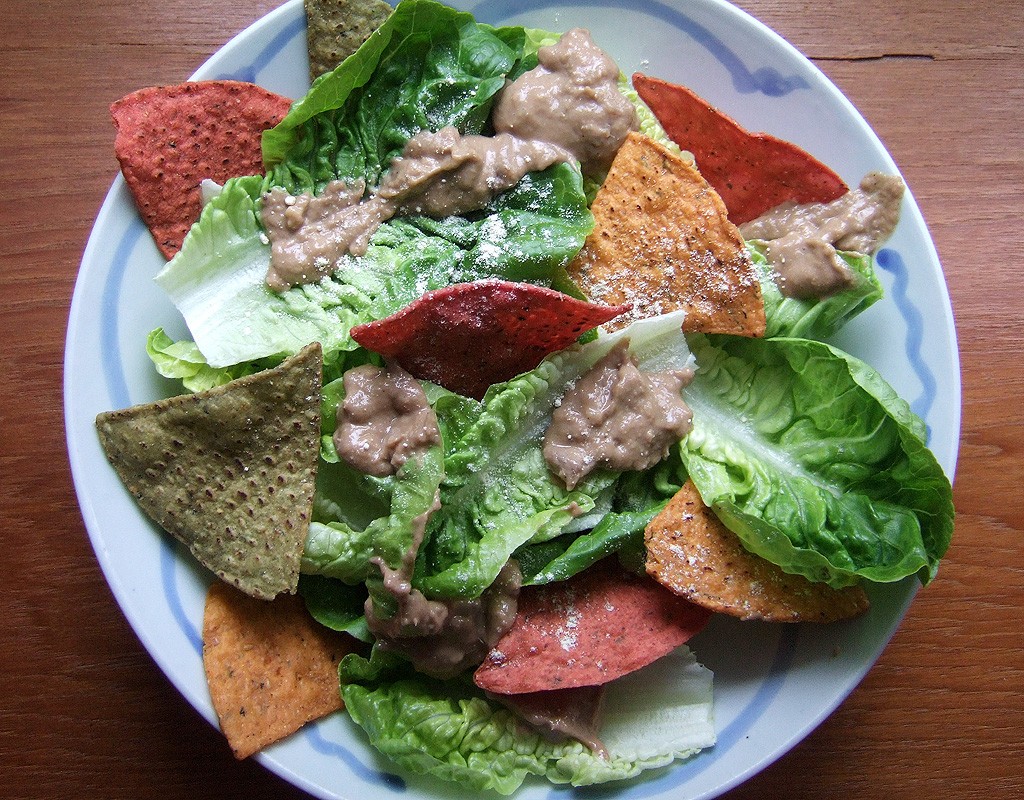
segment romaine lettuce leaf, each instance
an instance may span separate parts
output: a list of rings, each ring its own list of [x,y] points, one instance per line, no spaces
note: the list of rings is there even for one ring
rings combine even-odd
[[[182,341],[173,341],[162,328],[156,328],[147,338],[146,350],[158,373],[163,377],[180,380],[185,389],[194,392],[203,391],[255,372],[262,367],[256,361],[220,368],[211,367],[194,342],[186,340]]]
[[[604,515],[593,529],[574,538],[568,542],[562,551],[557,553],[540,569],[532,570],[530,576],[524,575],[524,585],[538,585],[565,580],[591,566],[600,560],[619,551],[627,541],[635,537],[642,537],[645,527],[668,502],[662,501],[641,511],[627,512],[610,512]]]
[[[358,656],[347,656],[341,665],[342,693],[350,717],[366,731],[373,746],[407,770],[456,782],[479,791],[496,791],[505,795],[515,792],[530,775],[543,776],[554,783],[584,786],[635,777],[645,770],[661,767],[714,744],[715,736],[712,714],[712,676],[684,647],[644,669],[609,684],[606,689],[604,723],[599,734],[609,753],[606,759],[575,740],[556,744],[527,729],[511,712],[488,700],[471,684],[452,681],[441,683],[410,675],[381,679],[381,673]]]
[[[182,313],[200,353],[210,368],[218,369],[264,358],[284,358],[312,341],[321,341],[326,365],[333,365],[359,348],[349,335],[353,326],[390,315],[428,291],[455,283],[495,277],[547,285],[580,249],[593,224],[582,191],[582,180],[577,170],[562,163],[540,173],[530,173],[516,187],[496,198],[477,216],[439,221],[417,218],[394,219],[384,224],[373,236],[365,257],[345,257],[334,276],[277,294],[266,287],[265,278],[271,251],[257,216],[261,181],[254,176],[228,181],[220,194],[209,202],[177,256],[155,278]]]
[[[362,584],[351,585],[335,579],[317,575],[302,574],[299,579],[298,591],[312,617],[322,625],[336,631],[346,632],[363,642],[372,643],[373,637],[368,628],[363,608],[368,595],[366,588]]]
[[[550,470],[542,454],[542,440],[555,404],[571,384],[623,339],[630,341],[630,350],[639,367],[652,371],[693,365],[681,328],[682,314],[677,313],[639,321],[623,330],[549,356],[537,368],[487,391],[479,415],[445,460],[445,478],[441,487],[441,509],[431,519],[417,565],[414,583],[427,596],[476,597],[491,584],[512,553],[525,544],[542,542],[560,535],[578,514],[587,514],[616,482],[619,474],[597,470],[570,492]]]
[[[667,458],[645,471],[623,473],[616,481],[607,504],[599,501],[596,523],[587,518],[580,518],[556,540],[523,547],[514,554],[520,564],[524,585],[538,584],[567,579],[614,552],[626,568],[643,573],[646,556],[644,533],[646,526],[679,490],[685,480],[685,472],[682,467],[676,445]]]
[[[888,583],[916,573],[924,584],[932,578],[949,543],[954,522],[950,482],[925,444],[923,423],[870,366],[826,344],[802,339],[755,340],[724,336],[714,337],[692,336],[690,342],[701,369],[683,394],[694,413],[694,427],[681,448],[683,462],[701,495],[750,550],[790,571],[840,587],[862,579]]]
[[[311,522],[301,562],[301,571],[306,574],[322,575],[355,584],[380,575],[369,560],[377,555],[390,567],[397,570],[404,556],[415,544],[417,519],[431,513],[444,472],[442,446],[431,447],[422,457],[408,460],[396,475],[378,480],[390,496],[389,510],[360,529],[346,521]]]

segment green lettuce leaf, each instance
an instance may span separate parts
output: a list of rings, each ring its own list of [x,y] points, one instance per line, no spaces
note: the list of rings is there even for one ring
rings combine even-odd
[[[353,585],[379,576],[376,567],[369,561],[377,555],[391,568],[398,568],[405,554],[414,544],[416,520],[429,514],[433,508],[444,470],[442,446],[431,447],[421,458],[408,460],[395,476],[376,480],[387,487],[380,491],[390,495],[389,510],[360,528],[346,521],[311,522],[301,562],[301,573],[330,577]]]
[[[163,377],[180,380],[185,389],[194,392],[203,391],[258,371],[263,366],[255,361],[233,366],[217,368],[210,366],[196,344],[191,341],[173,341],[162,328],[156,328],[147,338],[146,350],[158,373]]]
[[[679,490],[686,479],[676,445],[667,458],[645,471],[624,473],[617,479],[610,496],[610,505],[597,512],[597,524],[580,525],[580,521],[591,522],[585,518],[578,520],[579,530],[567,528],[567,532],[555,540],[521,548],[514,554],[520,563],[524,585],[540,584],[569,578],[603,558],[614,553],[627,569],[643,573],[646,551],[643,534],[646,526]]]
[[[530,775],[542,776],[556,784],[584,786],[632,778],[647,770],[661,767],[713,745],[715,737],[712,713],[712,676],[684,647],[646,668],[607,685],[600,736],[609,753],[606,759],[578,742],[554,743],[528,729],[509,711],[487,700],[472,684],[450,681],[442,684],[418,676],[394,678],[357,656],[346,656],[341,666],[342,692],[349,715],[365,730],[372,745],[406,770],[455,782],[474,790],[513,794]]]
[[[604,558],[620,551],[627,542],[638,538],[642,541],[643,532],[647,525],[666,505],[666,500],[639,511],[629,512],[610,512],[604,515],[594,528],[572,539],[563,550],[555,555],[540,569],[531,570],[529,576],[524,575],[524,585],[537,585],[566,580]]]
[[[421,385],[429,403],[436,415],[446,458],[455,451],[458,442],[466,432],[479,418],[483,405],[478,400],[461,395],[430,382],[422,381]]]
[[[924,584],[931,580],[949,543],[954,522],[950,482],[925,444],[923,423],[870,366],[826,344],[802,339],[751,340],[734,337],[692,337],[689,341],[700,366],[696,379],[683,393],[694,414],[694,427],[681,450],[684,465],[703,498],[750,550],[790,571],[839,587],[864,579],[888,583],[916,573]]]
[[[364,613],[364,606],[367,596],[366,587],[360,584],[350,585],[338,580],[318,575],[301,574],[299,579],[298,591],[312,617],[322,625],[336,631],[345,632],[362,641],[370,643],[374,640],[368,628]]]
[[[538,50],[542,47],[553,45],[557,43],[561,37],[561,33],[549,31],[543,29],[527,28],[523,30],[525,34],[524,54],[528,57],[532,56],[535,57]]]

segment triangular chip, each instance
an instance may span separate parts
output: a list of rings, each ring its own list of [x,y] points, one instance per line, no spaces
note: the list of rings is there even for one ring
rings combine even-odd
[[[494,694],[514,694],[601,685],[645,666],[674,650],[702,629],[711,616],[709,612],[673,594],[648,577],[627,571],[612,556],[565,581],[524,588],[519,597],[517,614],[511,629],[501,638],[474,674],[475,684]]]
[[[310,79],[314,80],[322,74],[331,71],[355,51],[388,17],[393,8],[382,0],[305,0],[304,4],[307,20],[307,39],[310,74]]]
[[[623,327],[633,320],[684,309],[686,331],[763,336],[765,319],[759,279],[737,227],[729,221],[720,197],[693,166],[648,137],[632,132],[620,149],[591,209],[596,223],[581,252],[569,266],[569,273],[589,298],[612,305],[630,302],[632,309],[607,328]]]
[[[681,596],[710,610],[749,620],[754,619],[777,622],[830,622],[854,616],[867,609],[869,602],[864,590],[858,585],[836,590],[825,583],[813,583],[802,576],[787,573],[774,564],[746,550],[737,535],[726,527],[704,503],[692,482],[688,481],[663,510],[649,524],[645,532],[648,573],[659,582]]]
[[[151,518],[186,545],[201,563],[223,579],[255,597],[265,599],[296,590],[301,555],[309,525],[319,449],[322,352],[315,342],[277,367],[241,378],[210,390],[100,414],[95,421],[105,453],[127,488]]]
[[[771,208],[789,200],[796,203],[827,202],[844,195],[848,187],[837,174],[798,146],[765,133],[751,133],[687,88],[636,73],[632,79],[634,87],[642,100],[647,104],[671,139],[693,154],[701,173],[720,194],[728,210],[729,218],[738,225],[756,218]]]
[[[342,708],[338,674],[340,658],[358,648],[358,643],[350,636],[326,628],[313,620],[299,596],[286,595],[269,602],[254,599],[216,581],[208,590],[203,621],[203,661],[211,697],[222,730],[236,758],[244,758],[298,730],[303,725]]]
[[[198,220],[202,208],[200,184],[206,178],[222,184],[231,177],[263,173],[261,132],[276,125],[289,110],[291,101],[251,83],[232,81],[198,81],[169,86],[150,87],[135,92],[111,104],[110,111],[116,128],[115,153],[135,202],[159,249],[168,260],[177,253],[192,224]]]
[[[625,306],[606,306],[582,301],[553,290],[529,284],[495,280],[458,284],[429,292],[390,317],[354,327],[350,335],[357,343],[394,361],[416,378],[433,381],[452,391],[480,399],[491,385],[511,378],[536,366],[545,356],[569,346],[585,332],[612,319],[626,311]]]

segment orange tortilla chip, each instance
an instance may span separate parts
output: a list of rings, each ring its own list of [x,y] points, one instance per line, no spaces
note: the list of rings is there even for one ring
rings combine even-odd
[[[257,600],[221,582],[214,582],[208,590],[203,621],[203,661],[212,700],[221,728],[237,758],[242,759],[287,736],[307,723],[343,708],[337,667],[342,657],[358,648],[354,638],[321,626],[309,615],[300,596],[285,594],[272,601]]]
[[[590,299],[611,305],[632,304],[632,309],[605,327],[618,329],[635,320],[681,309],[686,310],[685,331],[762,336],[766,327],[759,279],[738,229],[729,220],[722,199],[693,166],[648,137],[632,132],[620,149],[592,207],[596,223],[581,252],[568,267],[571,276]]]
[[[859,585],[836,590],[825,583],[814,583],[801,576],[787,573],[774,564],[746,550],[737,535],[727,528],[704,503],[692,482],[688,481],[660,514],[650,522],[645,532],[647,552],[646,571],[660,583],[688,600],[711,610],[748,620],[755,619],[776,622],[830,622],[855,616],[868,608],[868,597]]]
[[[136,91],[112,104],[110,110],[117,131],[114,152],[140,213],[164,256],[170,260],[178,251],[188,231],[201,213],[200,183],[206,178],[222,184],[229,178],[263,173],[261,138],[263,130],[275,126],[287,112],[292,101],[250,83],[223,80],[186,82],[180,85],[152,87]]]

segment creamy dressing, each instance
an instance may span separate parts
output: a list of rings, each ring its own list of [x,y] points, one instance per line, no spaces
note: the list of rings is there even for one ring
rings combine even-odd
[[[681,396],[682,389],[693,379],[693,370],[686,369],[657,372],[641,372],[628,352],[628,342],[623,342],[607,354],[568,391],[554,411],[544,438],[543,454],[552,471],[562,478],[570,490],[595,469],[602,466],[617,471],[642,470],[654,465],[666,456],[671,445],[685,437],[691,428],[693,415]]]
[[[539,65],[507,86],[496,101],[492,117],[494,129],[520,138],[547,142],[569,151],[580,163],[584,174],[605,173],[629,131],[638,129],[638,119],[633,105],[618,88],[619,68],[609,55],[596,46],[585,29],[575,28],[565,33],[556,44],[540,48],[537,54]]]
[[[406,145],[401,156],[393,162],[375,195],[388,201],[402,214],[418,214],[439,218],[467,213],[484,207],[494,196],[515,186],[528,172],[542,170],[571,157],[566,150],[546,142],[520,139],[506,133],[494,136],[462,135],[452,126],[435,133],[424,131],[412,137]]]
[[[765,241],[765,254],[778,279],[780,289],[785,296],[803,298],[825,297],[849,287],[855,277],[837,251],[872,254],[893,232],[898,222],[905,186],[899,177],[871,171],[857,187],[830,203],[784,204],[739,227],[744,239]]]
[[[518,594],[523,580],[518,565],[514,560],[508,562],[488,589],[479,598],[431,600],[411,585],[412,558],[401,570],[392,570],[375,558],[384,578],[384,587],[395,599],[398,611],[392,616],[384,619],[378,616],[370,598],[364,607],[368,628],[375,635],[379,648],[403,655],[422,673],[441,679],[451,678],[481,662],[489,651],[511,627],[516,615]]]
[[[430,509],[411,520],[412,541],[398,565],[390,566],[377,556],[369,560],[381,573],[383,590],[393,599],[394,614],[382,617],[371,595],[363,606],[367,625],[381,647],[406,656],[420,672],[445,679],[479,663],[512,625],[517,609],[517,599],[522,580],[518,564],[511,560],[481,597],[470,599],[431,600],[411,585],[415,562],[431,515],[441,507],[437,493]],[[337,426],[333,439],[339,457],[359,471],[380,477],[396,474],[405,463],[422,455],[441,440],[436,416],[417,380],[394,364],[383,369],[370,364],[348,370],[343,376],[345,395],[339,409]]]
[[[504,705],[529,724],[549,740],[558,743],[571,739],[577,740],[602,757],[608,757],[608,750],[599,738],[599,733],[605,685],[598,685],[559,690],[551,690],[512,695],[486,694],[489,698]]]
[[[339,409],[337,426],[333,436],[333,442],[340,458],[357,470],[378,477],[393,475],[411,458],[423,453],[441,441],[436,414],[430,406],[419,382],[400,367],[393,365],[383,369],[369,364],[348,370],[343,377],[345,396]]]
[[[266,279],[267,286],[278,293],[292,286],[316,282],[335,271],[338,258],[346,252],[364,253],[373,230],[388,218],[382,203],[362,200],[365,187],[362,181],[351,184],[341,181],[329,182],[321,194],[315,197],[309,194],[292,195],[282,188],[276,186],[262,198],[261,220],[271,244],[271,260]]]
[[[384,174],[379,185],[368,192],[363,182],[330,181],[320,196],[292,195],[277,186],[262,197],[261,218],[271,245],[271,261],[265,283],[278,293],[293,286],[316,282],[333,273],[344,255],[364,255],[375,230],[393,216],[414,214],[442,218],[482,209],[492,198],[516,185],[529,172],[540,171],[560,162],[579,161],[584,172],[605,171],[630,130],[638,127],[634,107],[617,87],[619,71],[614,61],[594,44],[586,30],[575,29],[565,34],[558,43],[538,50],[539,66],[508,85],[497,98],[493,116],[495,136],[464,135],[452,126],[436,132],[424,130],[412,137]]]

